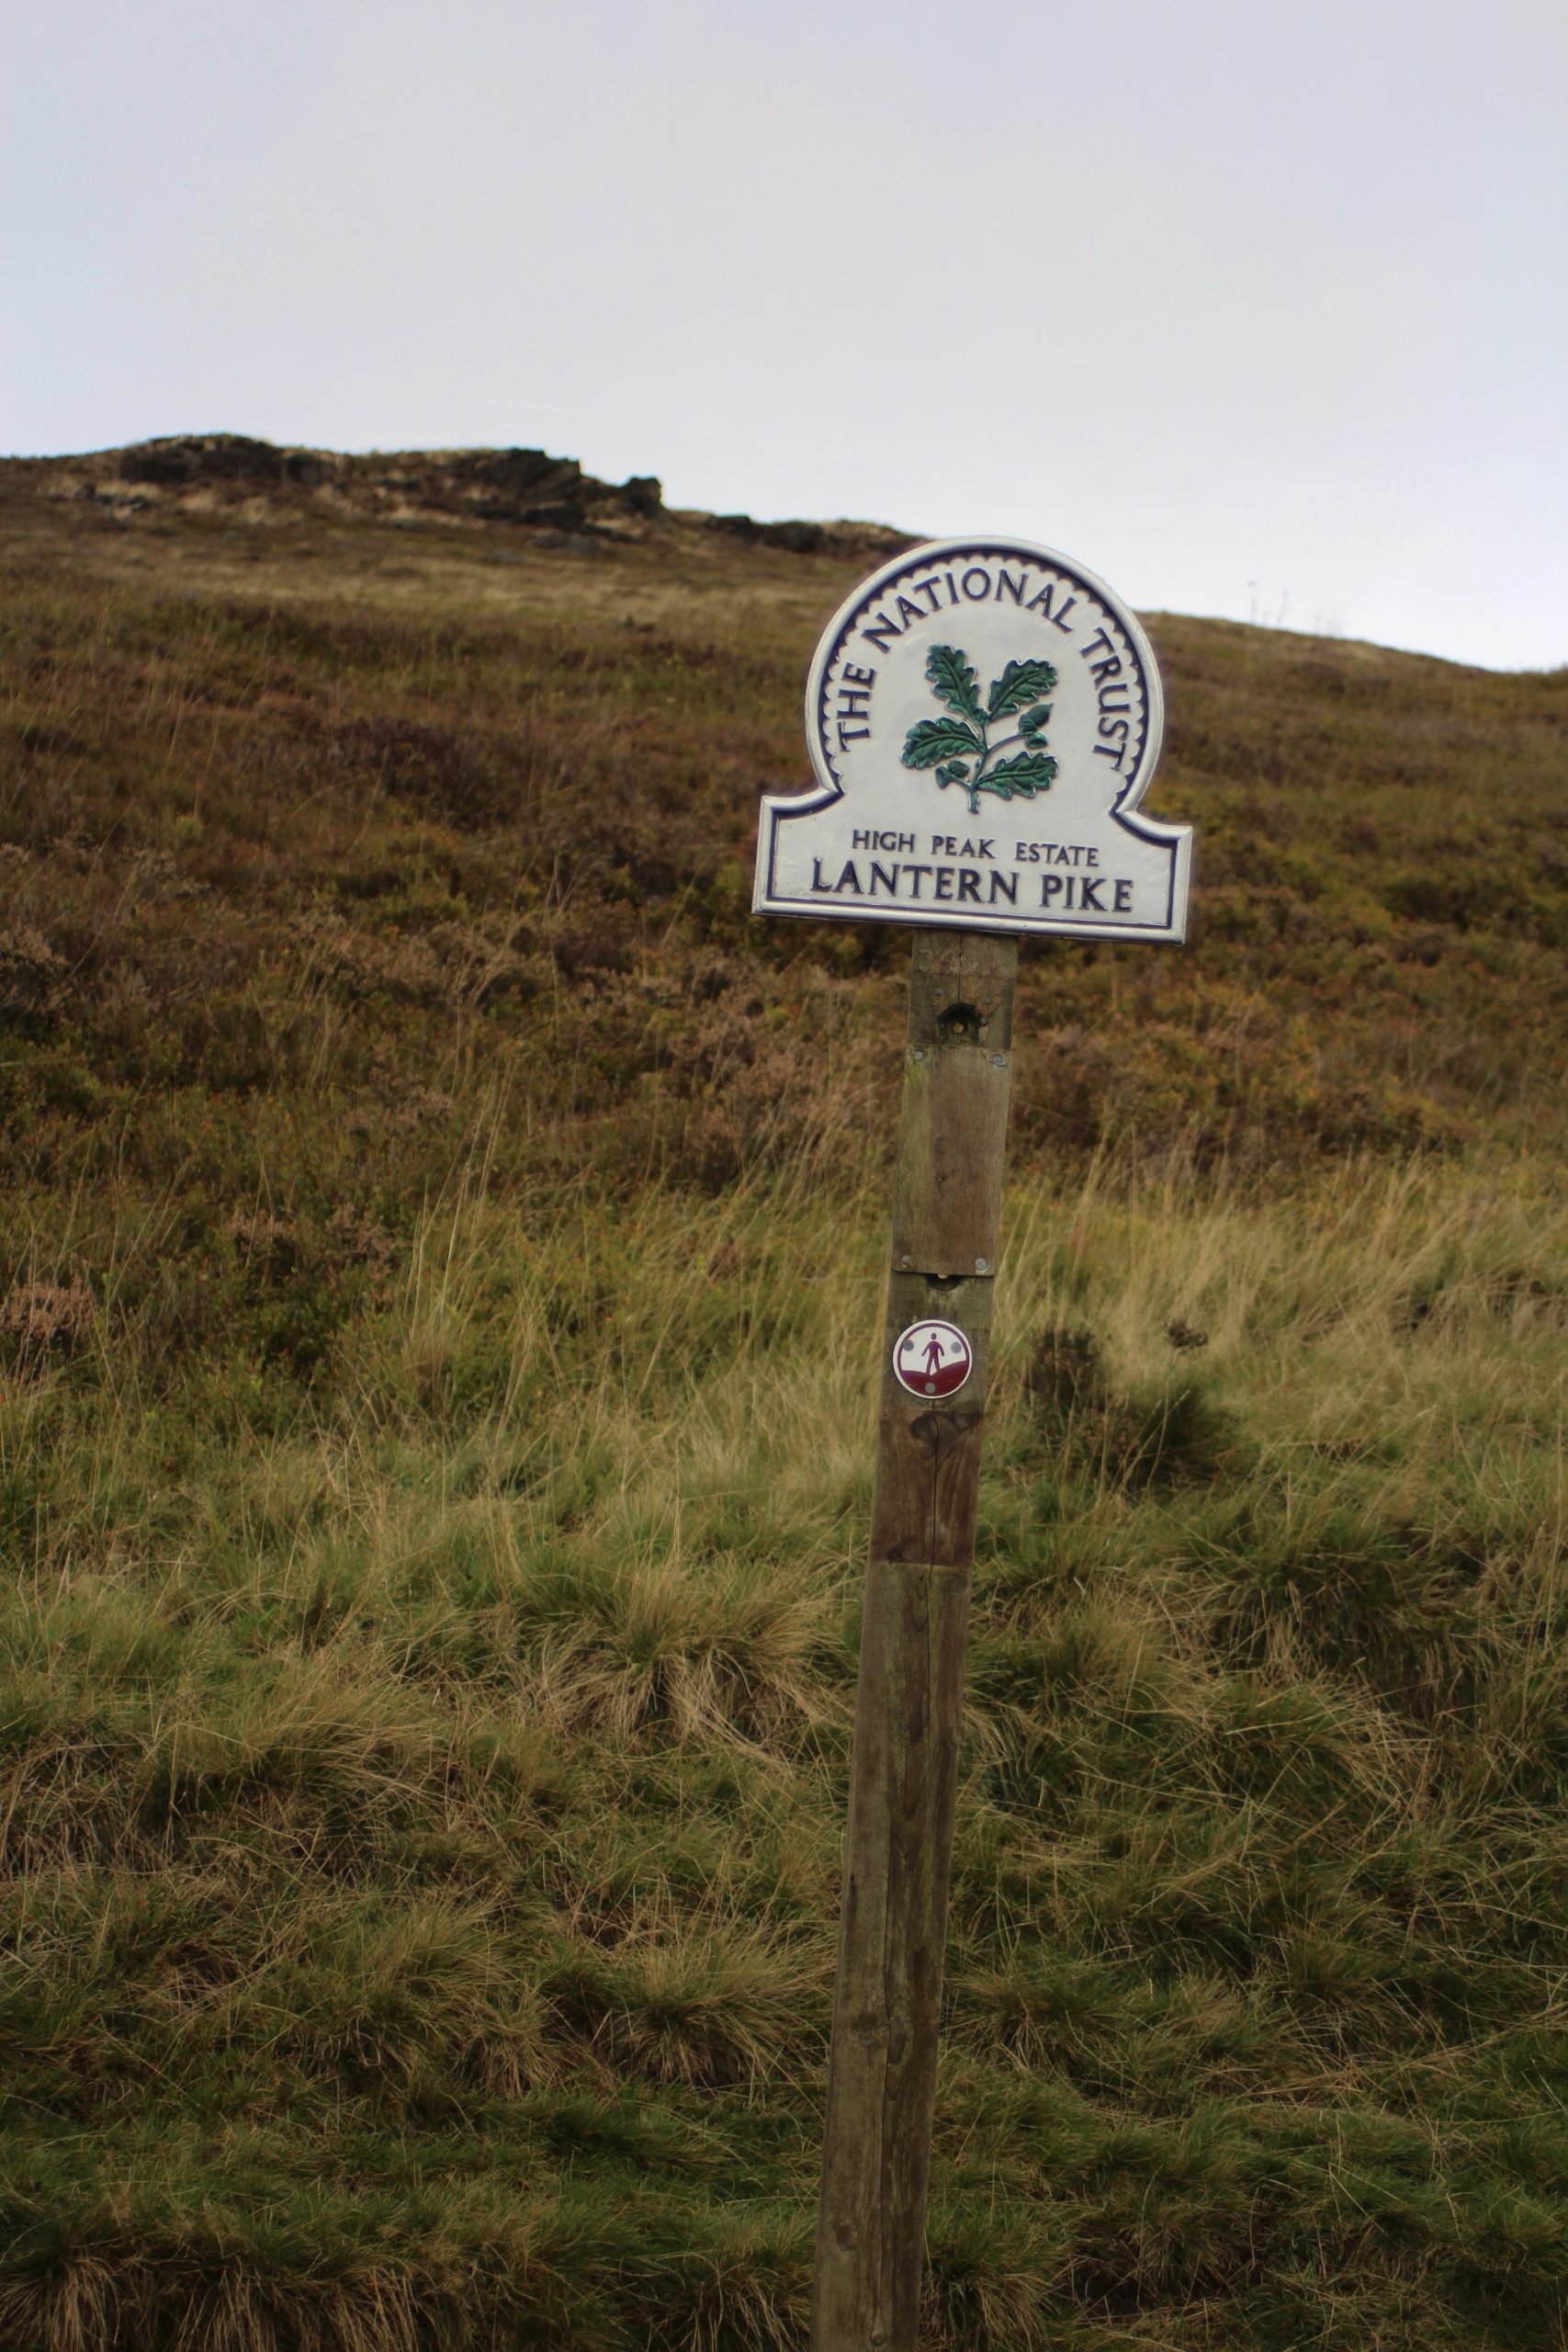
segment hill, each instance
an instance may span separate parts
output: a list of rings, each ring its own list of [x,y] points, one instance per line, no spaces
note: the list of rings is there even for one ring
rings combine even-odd
[[[904,952],[894,932],[754,923],[747,909],[756,797],[801,780],[800,681],[820,622],[897,533],[671,514],[651,482],[605,486],[536,451],[344,459],[216,435],[0,469],[0,1512],[5,1841],[0,2341],[61,2352],[512,2345],[791,2346],[802,2340]],[[1200,826],[1196,938],[1185,952],[1062,946],[1024,958],[998,1397],[987,1460],[931,2224],[931,2340],[955,2346],[1529,2346],[1559,2341],[1567,2307],[1562,1433],[1568,1253],[1559,1136],[1568,1021],[1568,673],[1508,678],[1355,644],[1153,615],[1173,724],[1152,807]]]
[[[769,1125],[820,1120],[824,1061],[814,1053],[787,1094],[774,1081],[802,1005],[862,1047],[893,1012],[902,950],[895,936],[753,925],[748,911],[755,797],[804,776],[798,711],[804,659],[821,617],[895,534],[839,525],[832,548],[778,545],[658,504],[584,532],[510,521],[324,518],[287,486],[269,505],[253,473],[299,457],[241,444],[253,474],[197,479],[200,513],[97,492],[201,458],[207,445],[157,445],[90,461],[10,463],[0,474],[6,532],[14,808],[8,820],[12,926],[43,938],[70,976],[9,949],[10,996],[52,1006],[51,1069],[111,1090],[159,1082],[254,1088],[240,1035],[290,1031],[321,988],[360,1007],[338,1033],[344,1084],[390,1017],[408,1083],[431,1084],[455,1048],[488,1067],[527,1002],[532,1099],[545,1091],[564,1167],[660,1164],[722,1179],[767,1154]],[[1353,644],[1153,616],[1173,715],[1158,805],[1201,826],[1195,944],[1180,956],[1070,947],[1031,962],[1025,1033],[1040,1041],[1017,1111],[1023,1148],[1133,1136],[1145,1152],[1183,1138],[1204,1162],[1461,1141],[1553,1118],[1568,1025],[1568,812],[1562,788],[1568,672],[1517,679]],[[421,458],[335,461],[405,485],[437,472]],[[626,494],[578,483],[584,516]],[[560,1052],[536,1050],[543,1017],[565,1022]],[[97,1008],[131,993],[104,1039]],[[558,493],[571,467],[538,458]],[[30,1135],[41,1103],[14,1102]],[[461,452],[447,483],[481,469]],[[683,1020],[692,988],[710,1012]]]

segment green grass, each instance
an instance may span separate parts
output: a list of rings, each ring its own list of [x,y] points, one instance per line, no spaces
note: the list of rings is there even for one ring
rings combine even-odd
[[[341,1381],[289,1430],[210,1425],[196,1392],[155,1403],[119,1388],[108,1329],[11,1390],[0,1422],[0,1486],[17,1576],[6,1617],[9,2303],[18,2341],[155,2342],[193,2307],[218,2340],[392,2341],[794,2341],[803,2311],[868,1457],[877,1204],[791,1200],[765,1182],[701,1205],[666,1193],[527,1231],[502,1204],[434,1215]],[[953,2343],[1545,2343],[1562,2296],[1564,1829],[1562,1368],[1568,1217],[1523,1181],[1365,1168],[1272,1206],[1190,1182],[1016,1188],[982,1544],[933,2198],[933,2325]]]
[[[11,568],[0,588],[0,2342],[32,2352],[402,2352],[483,2345],[746,2352],[803,2342],[874,1411],[902,945],[894,936],[750,922],[744,869],[754,789],[795,779],[799,671],[846,569],[687,530],[593,560],[478,535],[123,525],[42,507],[10,469]],[[1163,619],[1176,747],[1157,806],[1201,824],[1201,937],[1188,955],[1067,949],[1029,957],[978,1567],[930,2226],[930,2341],[963,2350],[1543,2352],[1568,2319],[1568,1729],[1567,1204],[1554,1148],[1562,1071],[1562,676],[1507,681],[1355,648]]]

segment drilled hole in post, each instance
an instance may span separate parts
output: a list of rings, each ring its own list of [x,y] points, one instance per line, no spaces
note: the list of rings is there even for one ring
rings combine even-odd
[[[982,1027],[982,1016],[976,1006],[958,1001],[947,1006],[938,1017],[938,1027],[943,1038],[977,1040]]]

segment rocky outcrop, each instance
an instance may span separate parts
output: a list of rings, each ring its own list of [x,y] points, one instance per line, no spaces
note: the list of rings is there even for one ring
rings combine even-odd
[[[689,543],[727,537],[790,555],[883,556],[914,544],[908,535],[864,522],[756,521],[750,515],[669,511],[658,478],[636,475],[615,485],[589,475],[578,461],[522,447],[358,454],[280,445],[241,434],[167,435],[119,448],[70,457],[0,460],[0,477],[23,481],[47,498],[87,502],[120,522],[154,514],[216,514],[242,524],[276,524],[310,514],[405,526],[439,525],[516,530],[538,545],[590,548],[604,541],[682,537]]]
[[[739,538],[748,544],[766,546],[795,554],[893,554],[917,543],[913,537],[877,524],[851,521],[815,522],[801,520],[758,521],[744,513],[704,516],[706,528]]]
[[[523,447],[355,455],[276,445],[243,435],[213,434],[170,436],[78,458],[26,461],[44,471],[50,494],[92,500],[127,516],[159,509],[190,512],[231,510],[243,519],[264,521],[308,509],[369,520],[500,525],[585,537],[644,537],[663,516],[661,486],[655,477],[633,477],[615,486],[587,474],[577,461]]]

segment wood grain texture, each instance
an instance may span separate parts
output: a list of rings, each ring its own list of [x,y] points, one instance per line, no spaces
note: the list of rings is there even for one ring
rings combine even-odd
[[[1010,1054],[963,1038],[931,1046],[911,1044],[907,1053],[894,1200],[892,1250],[895,1269],[943,1276],[987,1274],[994,1271],[999,1227],[1003,1147],[1010,1087]]]
[[[909,1043],[939,1036],[942,1015],[953,1004],[966,1004],[974,1009],[979,1020],[978,1042],[994,1050],[1010,1050],[1018,941],[999,934],[934,931],[916,933],[912,944],[909,1008]]]
[[[857,1698],[813,2303],[812,2352],[913,2352],[917,2335],[968,1613],[1009,1091],[1016,941],[983,934],[918,932],[913,944],[908,1036],[896,1184],[871,1548]],[[893,1342],[908,1325],[930,1317],[956,1323],[969,1340],[974,1362],[964,1385],[937,1406],[908,1395],[892,1375]]]
[[[968,1571],[874,1564],[868,1574],[857,1704],[813,2312],[813,2342],[821,2352],[908,2347],[916,2343],[970,1589]]]
[[[1011,1032],[1018,943],[987,934],[917,933],[912,956],[908,1028],[894,1194],[892,1250],[894,1270],[949,1277],[995,1272],[1011,1068]]]

